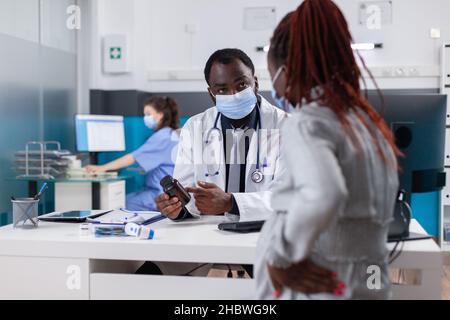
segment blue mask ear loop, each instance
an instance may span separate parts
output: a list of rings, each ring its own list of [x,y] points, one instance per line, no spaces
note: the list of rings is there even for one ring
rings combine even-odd
[[[272,80],[272,87],[274,91],[275,89],[275,84],[278,80],[285,67],[284,65],[283,65],[278,68],[278,69]],[[284,103],[283,109],[286,113],[288,111],[287,108],[288,103],[289,103],[287,99],[283,97],[279,97],[283,99]],[[275,90],[275,93],[278,97],[278,95]]]
[[[272,85],[273,87],[281,74],[283,70],[284,66],[280,66],[275,75],[272,81]]]

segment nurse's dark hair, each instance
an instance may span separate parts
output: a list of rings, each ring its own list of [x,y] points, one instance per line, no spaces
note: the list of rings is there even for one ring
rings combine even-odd
[[[384,154],[377,135],[380,131],[398,157],[402,154],[396,146],[394,136],[384,120],[374,109],[368,101],[366,82],[356,61],[356,55],[360,60],[362,66],[370,77],[378,91],[383,105],[383,98],[373,77],[359,53],[354,54],[351,45],[353,41],[345,18],[341,11],[332,0],[305,0],[297,9],[284,17],[277,27],[271,39],[268,55],[269,60],[277,67],[286,65],[287,89],[285,95],[290,101],[311,103],[316,102],[320,105],[329,108],[335,113],[343,127],[351,136],[355,143],[360,146],[364,142],[357,139],[353,129],[347,117],[348,111],[354,111],[371,135],[373,141],[376,145],[379,154],[386,162],[388,157]],[[360,81],[365,85],[365,95],[361,92]],[[320,94],[313,95],[314,88],[320,88]],[[367,116],[375,125],[371,125],[367,120]]]
[[[161,123],[158,125],[157,130],[165,127],[169,127],[175,130],[179,128],[179,108],[177,102],[173,98],[165,96],[164,97],[158,96],[153,96],[144,101],[144,107],[149,106],[153,107],[156,111],[162,113],[163,117]]]
[[[253,63],[250,57],[246,53],[239,49],[233,48],[227,48],[225,49],[217,50],[208,59],[204,69],[204,77],[209,86],[209,80],[211,71],[213,64],[217,62],[226,65],[231,63],[237,60],[239,60],[251,70],[253,75],[255,74],[255,68]]]

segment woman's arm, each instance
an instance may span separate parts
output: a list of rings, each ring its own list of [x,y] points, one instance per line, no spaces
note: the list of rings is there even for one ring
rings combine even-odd
[[[110,162],[103,165],[89,165],[85,167],[86,171],[90,173],[100,172],[113,171],[127,167],[133,165],[136,161],[133,155],[132,154],[128,154],[116,160]]]

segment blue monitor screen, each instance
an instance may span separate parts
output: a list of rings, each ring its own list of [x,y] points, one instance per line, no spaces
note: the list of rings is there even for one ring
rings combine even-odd
[[[124,120],[122,116],[85,115],[76,115],[75,125],[76,129],[77,149],[80,152],[97,152],[120,151],[125,151],[126,147],[125,148]]]

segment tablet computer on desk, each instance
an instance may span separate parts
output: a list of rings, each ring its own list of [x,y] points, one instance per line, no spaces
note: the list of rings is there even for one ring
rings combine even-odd
[[[239,233],[243,233],[260,232],[263,226],[265,221],[263,220],[259,220],[257,221],[236,222],[232,222],[222,223],[218,225],[219,230],[234,232]]]
[[[85,222],[87,218],[93,219],[101,216],[113,210],[103,211],[102,212],[87,210],[83,211],[79,211],[57,212],[48,214],[38,217],[39,220],[49,222],[65,222],[80,223]]]

